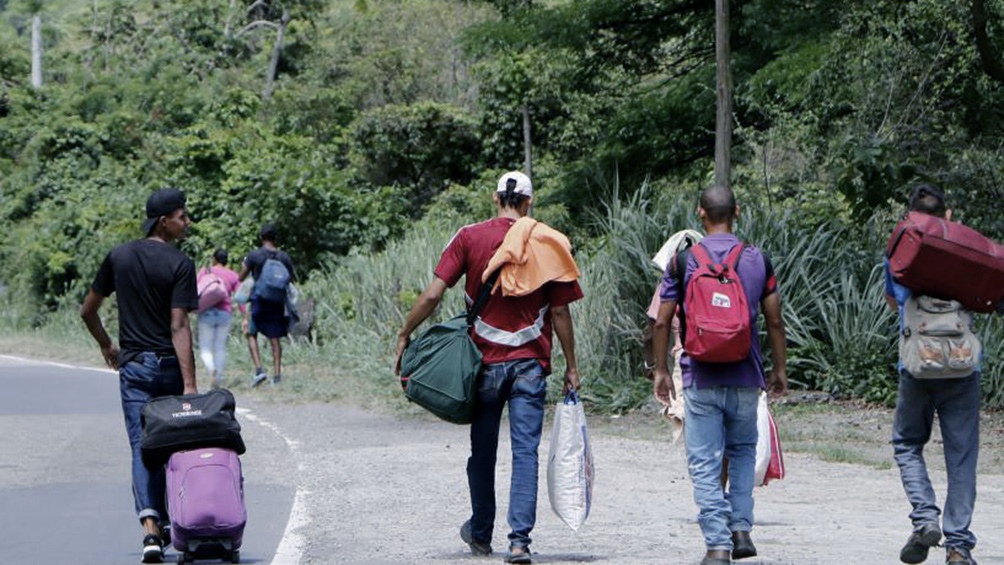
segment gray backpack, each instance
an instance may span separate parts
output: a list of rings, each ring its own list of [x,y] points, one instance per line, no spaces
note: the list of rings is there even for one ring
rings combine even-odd
[[[975,370],[981,358],[981,342],[972,330],[972,316],[956,301],[944,300],[922,295],[909,298],[903,307],[904,324],[899,343],[899,353],[905,369],[914,377],[920,379],[943,378],[962,378],[971,375]]]

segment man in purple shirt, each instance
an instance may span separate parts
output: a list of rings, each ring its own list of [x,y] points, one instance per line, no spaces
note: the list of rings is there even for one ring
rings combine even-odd
[[[765,388],[782,395],[787,390],[785,335],[780,299],[772,267],[768,259],[756,247],[745,245],[736,266],[748,306],[752,331],[749,355],[741,361],[726,363],[700,362],[690,358],[685,347],[681,360],[685,405],[685,436],[688,465],[693,485],[695,502],[699,508],[698,521],[704,535],[707,551],[701,565],[726,565],[733,559],[756,556],[756,549],[752,542],[754,472],[757,440],[757,408],[760,391]],[[670,339],[671,322],[678,303],[685,304],[680,322],[685,336],[686,305],[683,300],[685,288],[698,265],[693,253],[689,252],[682,261],[683,277],[678,276],[675,257],[665,274],[659,314],[655,324],[653,344],[656,365],[653,388],[656,398],[666,406],[677,394],[672,383],[667,355]],[[697,212],[707,235],[700,243],[715,262],[722,262],[736,245],[744,245],[731,231],[740,211],[729,188],[713,186],[703,190]],[[765,317],[773,364],[770,376],[766,380],[755,318],[761,309]],[[722,489],[721,474],[725,457],[728,461],[728,491]]]

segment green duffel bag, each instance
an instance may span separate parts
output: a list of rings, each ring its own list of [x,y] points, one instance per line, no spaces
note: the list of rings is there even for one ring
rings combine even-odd
[[[462,313],[443,323],[433,325],[409,344],[402,355],[400,372],[402,380],[406,380],[405,393],[406,397],[442,419],[457,424],[471,424],[476,398],[476,381],[482,366],[482,356],[470,336],[470,329],[482,308],[488,300],[501,269],[497,269],[483,284],[477,298],[467,313]]]
[[[471,422],[475,401],[475,383],[482,364],[482,356],[469,334],[468,314],[461,314],[445,322],[431,326],[408,345],[402,357],[401,374],[407,381],[405,392],[406,397],[442,419],[457,424],[467,424]]]

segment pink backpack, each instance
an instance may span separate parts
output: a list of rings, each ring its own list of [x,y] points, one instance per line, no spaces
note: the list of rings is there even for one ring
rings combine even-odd
[[[689,249],[698,265],[686,285],[684,300],[685,326],[684,349],[691,358],[701,362],[718,363],[736,362],[747,358],[750,352],[752,332],[749,307],[736,267],[744,248],[742,244],[736,245],[722,263],[715,263],[702,243],[698,243]]]
[[[226,286],[223,280],[210,270],[206,269],[198,280],[197,285],[197,290],[199,302],[198,307],[198,312],[201,313],[217,306],[225,300],[228,295]]]

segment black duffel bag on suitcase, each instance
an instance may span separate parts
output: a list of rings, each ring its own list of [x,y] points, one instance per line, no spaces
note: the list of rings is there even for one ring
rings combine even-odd
[[[198,448],[217,447],[231,449],[242,455],[246,449],[240,433],[241,428],[235,416],[235,400],[231,392],[225,389],[216,389],[205,393],[186,395],[158,397],[149,401],[142,410],[141,417],[143,428],[141,447],[144,464],[151,469],[161,468],[174,452]]]

